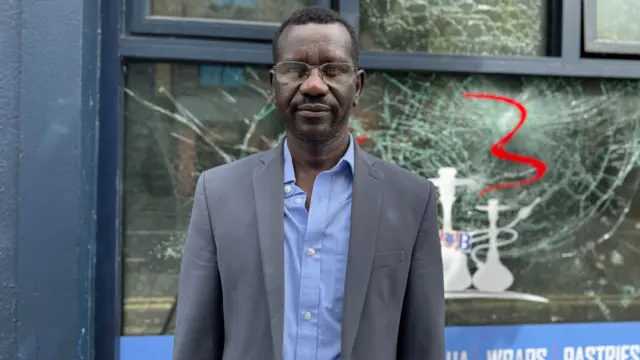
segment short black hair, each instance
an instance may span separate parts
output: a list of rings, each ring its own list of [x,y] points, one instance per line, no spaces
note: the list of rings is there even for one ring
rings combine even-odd
[[[279,54],[279,39],[286,28],[291,25],[322,24],[327,24],[340,23],[348,30],[351,40],[351,57],[356,65],[358,61],[359,51],[359,46],[357,41],[357,37],[355,29],[339,14],[333,10],[319,7],[306,7],[296,11],[280,25],[274,37],[272,44],[273,62],[277,61]]]

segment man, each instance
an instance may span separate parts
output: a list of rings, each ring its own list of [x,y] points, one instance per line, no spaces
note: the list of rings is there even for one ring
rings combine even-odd
[[[360,99],[365,79],[364,72],[356,68],[358,48],[354,29],[334,11],[309,7],[294,13],[280,28],[273,45],[274,63],[271,79],[276,107],[286,129],[286,139],[274,149],[203,172],[197,183],[194,206],[185,244],[180,279],[173,360],[444,360],[444,305],[443,272],[436,211],[437,203],[436,191],[431,183],[396,166],[377,159],[360,149],[348,131],[349,113]]]

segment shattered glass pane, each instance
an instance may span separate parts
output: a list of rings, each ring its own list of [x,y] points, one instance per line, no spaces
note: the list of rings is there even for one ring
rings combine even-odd
[[[289,17],[292,12],[303,7],[312,6],[317,3],[313,0],[151,0],[151,14],[157,16],[200,18],[223,20],[235,20],[279,23]]]
[[[369,76],[362,106],[355,111],[351,124],[354,135],[368,137],[359,145],[376,155],[436,181],[453,167],[458,184],[451,216],[452,229],[468,233],[471,246],[463,261],[473,279],[473,286],[462,292],[448,292],[447,321],[449,325],[599,321],[622,321],[640,318],[640,198],[637,189],[640,178],[640,109],[637,105],[640,94],[639,81],[508,76],[376,73]],[[125,335],[171,333],[182,243],[189,218],[196,179],[200,171],[277,145],[283,130],[269,101],[268,68],[137,63],[128,65],[125,114],[124,216],[124,331]],[[537,182],[488,192],[480,197],[479,193],[484,187],[531,178],[537,171],[529,166],[496,158],[489,149],[518,123],[521,114],[514,107],[502,102],[462,97],[462,93],[489,93],[513,98],[524,105],[529,113],[526,122],[504,148],[508,152],[538,159],[547,163],[547,173]],[[503,271],[509,271],[512,282],[505,291],[487,294],[478,276],[494,264],[487,207],[492,201],[502,208],[496,220],[498,235],[495,244]],[[452,244],[456,239],[448,235],[444,238]]]
[[[615,40],[623,40],[640,41],[640,23],[636,20],[640,18],[640,5],[637,0],[596,0],[596,6],[597,34],[598,39]]]
[[[371,50],[388,50],[456,54],[538,56],[546,56],[546,34],[547,1],[542,0],[363,0],[360,3],[360,40],[362,49]]]

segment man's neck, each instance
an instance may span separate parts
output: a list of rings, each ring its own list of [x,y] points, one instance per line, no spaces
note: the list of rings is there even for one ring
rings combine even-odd
[[[321,172],[333,168],[344,155],[348,149],[350,138],[349,133],[345,131],[341,136],[324,143],[315,144],[307,142],[294,136],[287,136],[287,144],[296,172],[301,171]]]

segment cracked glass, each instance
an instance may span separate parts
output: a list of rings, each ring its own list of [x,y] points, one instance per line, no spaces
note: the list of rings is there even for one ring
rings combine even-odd
[[[596,12],[597,34],[598,39],[607,40],[615,40],[640,41],[640,24],[637,19],[640,18],[640,6],[637,0],[596,0]]]
[[[361,0],[360,5],[360,38],[361,48],[367,50],[384,50],[451,54],[521,56],[546,56],[547,0]]]
[[[218,20],[232,20],[256,22],[264,22],[279,23],[289,17],[292,12],[303,7],[312,6],[317,3],[313,0],[151,0],[151,15],[158,16],[196,18]]]
[[[488,75],[457,75],[402,73],[370,73],[361,106],[352,114],[351,131],[366,151],[434,181],[440,190],[440,221],[443,234],[465,234],[468,247],[452,245],[447,236],[442,237],[447,293],[447,325],[471,325],[610,321],[625,321],[640,318],[640,197],[637,190],[640,179],[640,82],[628,80],[584,79]],[[130,63],[126,69],[125,107],[124,216],[124,335],[172,334],[181,250],[191,209],[195,183],[200,171],[273,147],[282,139],[282,124],[274,115],[269,93],[268,68],[170,63]],[[496,94],[520,103],[528,113],[524,123],[503,149],[547,164],[542,178],[530,183],[493,190],[480,195],[482,188],[534,178],[539,169],[491,155],[490,148],[512,130],[521,119],[520,109],[506,102],[476,97],[472,94]],[[456,197],[447,199],[445,190],[453,185]]]

